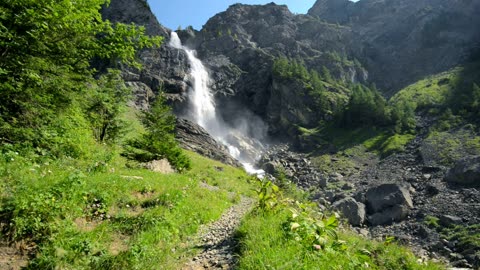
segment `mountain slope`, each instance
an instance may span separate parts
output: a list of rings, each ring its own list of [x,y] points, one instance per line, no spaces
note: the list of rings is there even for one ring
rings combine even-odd
[[[355,55],[365,64],[371,75],[370,79],[386,90],[391,95],[403,87],[425,76],[444,71],[468,59],[471,50],[480,44],[480,31],[477,27],[480,23],[480,19],[477,15],[480,11],[480,5],[479,1],[447,0],[424,0],[420,1],[406,0],[391,1],[377,0],[362,0],[355,3],[347,0],[318,0],[308,13],[313,16],[317,16],[329,22],[350,26],[354,34],[352,46]]]

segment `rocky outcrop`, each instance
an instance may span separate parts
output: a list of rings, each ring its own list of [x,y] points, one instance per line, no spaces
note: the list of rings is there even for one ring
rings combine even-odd
[[[413,204],[409,191],[398,184],[384,184],[371,188],[366,192],[365,197],[368,213],[370,214],[368,218],[369,222],[373,225],[389,224],[395,221],[400,221],[406,218],[410,210],[413,206]]]
[[[421,77],[448,69],[466,59],[470,50],[480,43],[480,33],[475,25],[480,25],[480,3],[476,1],[448,0],[402,0],[394,1],[362,0],[354,3],[347,0],[318,0],[307,15],[296,15],[291,13],[286,6],[271,3],[266,5],[248,5],[236,4],[211,18],[200,32],[189,28],[179,32],[182,42],[198,51],[199,57],[209,69],[213,80],[212,85],[222,117],[232,125],[235,121],[232,117],[238,112],[238,108],[246,109],[260,116],[267,124],[271,134],[295,137],[289,129],[299,124],[305,127],[316,125],[324,116],[315,114],[316,110],[307,106],[299,107],[298,103],[304,102],[305,87],[293,81],[280,81],[272,75],[272,65],[276,57],[285,57],[302,60],[308,68],[319,71],[326,66],[335,78],[348,82],[373,82],[389,95]],[[104,17],[112,21],[133,22],[146,27],[148,33],[166,37],[160,49],[142,51],[139,55],[144,65],[143,71],[129,70],[127,77],[141,97],[164,88],[178,115],[185,106],[186,92],[188,88],[188,63],[184,52],[168,47],[169,31],[158,23],[144,0],[113,0],[108,8],[103,10]],[[335,96],[342,90],[335,87],[328,89]],[[135,103],[145,108],[145,101],[139,100]]]
[[[154,36],[168,36],[169,32],[167,29],[160,25],[157,19],[150,9],[149,5],[146,0],[113,0],[101,10],[103,17],[113,22],[134,23],[134,24],[144,26],[147,34]]]
[[[209,135],[203,128],[196,124],[188,120],[184,119],[178,118],[176,124],[176,134],[177,140],[180,144],[182,148],[198,153],[202,155],[222,162],[226,164],[240,167],[241,165],[232,157],[230,155],[227,148],[222,144],[218,142]]]
[[[471,186],[480,187],[480,156],[471,157],[462,159],[457,162],[454,167],[449,170],[445,178],[447,182],[456,184],[464,186]]]
[[[339,23],[344,24],[349,21],[352,11],[355,5],[355,3],[349,0],[320,0],[316,1],[312,8],[309,9],[308,14],[314,15],[327,21],[333,23]]]

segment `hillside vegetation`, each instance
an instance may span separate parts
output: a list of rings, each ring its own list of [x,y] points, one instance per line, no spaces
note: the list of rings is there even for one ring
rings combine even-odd
[[[322,212],[308,201],[308,195],[287,184],[280,188],[269,181],[249,176],[241,169],[228,166],[180,149],[173,138],[173,116],[160,95],[147,111],[138,112],[125,105],[132,98],[117,69],[124,65],[141,68],[134,58],[139,49],[159,46],[162,38],[145,36],[143,28],[133,25],[115,24],[102,20],[99,11],[107,0],[65,1],[5,0],[0,5],[0,130],[0,250],[13,248],[15,252],[5,260],[17,267],[28,269],[178,269],[200,250],[196,245],[199,228],[219,218],[224,211],[238,202],[241,196],[249,196],[257,201],[255,208],[243,221],[235,236],[238,242],[238,269],[444,269],[441,265],[417,259],[412,253],[388,238],[375,241],[358,236],[334,213]],[[310,136],[317,138],[326,130],[352,129],[370,128],[383,139],[366,145],[379,145],[386,154],[410,139],[410,129],[404,130],[403,116],[395,117],[396,101],[388,105],[373,87],[354,85],[346,108],[334,116],[344,119],[339,126],[316,126]],[[325,72],[320,76],[312,72],[300,76],[320,107],[327,87],[338,83]],[[175,173],[163,174],[145,169],[146,161],[165,159],[175,168]],[[462,117],[476,117],[478,103],[466,102],[462,110],[451,112]],[[355,123],[349,114],[365,114],[360,123]],[[386,106],[380,111],[370,112],[369,107],[379,105]],[[476,95],[478,88],[475,84],[471,90]],[[386,118],[376,122],[379,115]]]

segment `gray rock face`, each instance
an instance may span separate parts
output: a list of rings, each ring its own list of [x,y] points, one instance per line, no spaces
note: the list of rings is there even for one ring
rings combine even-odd
[[[240,167],[241,165],[228,153],[228,149],[223,145],[218,142],[209,135],[203,128],[196,124],[192,122],[185,119],[178,118],[176,125],[176,134],[177,140],[184,149],[190,150],[200,154],[207,157],[220,161],[226,164]]]
[[[239,107],[246,108],[258,115],[268,124],[270,133],[295,137],[288,129],[295,125],[306,127],[315,125],[326,117],[310,109],[308,96],[302,86],[290,81],[282,81],[272,75],[272,66],[274,59],[281,56],[293,59],[301,59],[309,69],[321,70],[323,66],[327,67],[335,77],[347,82],[361,82],[372,81],[389,95],[419,78],[451,68],[466,59],[470,50],[480,43],[480,33],[477,26],[480,22],[480,2],[468,0],[362,0],[355,3],[347,0],[318,0],[307,15],[294,15],[285,6],[273,4],[261,5],[234,4],[227,10],[212,17],[201,31],[190,29],[179,32],[182,42],[197,50],[200,58],[210,70],[214,82],[212,85],[220,112],[227,122],[233,123],[232,117]],[[188,83],[187,77],[189,66],[185,53],[167,46],[170,31],[158,23],[145,0],[112,0],[110,6],[103,10],[104,17],[114,22],[136,23],[145,26],[148,34],[164,36],[166,41],[159,49],[142,51],[139,55],[144,65],[143,71],[127,70],[130,75],[128,81],[139,87],[136,91],[142,93],[151,92],[156,93],[161,86],[169,93],[168,97],[179,115],[184,108]],[[336,53],[341,59],[332,56],[332,52]],[[337,93],[340,89],[327,89]],[[136,104],[145,104],[140,99]]]
[[[143,0],[112,0],[109,6],[102,8],[102,17],[113,22],[132,23],[145,27],[147,35],[162,36],[164,40],[160,48],[142,50],[138,55],[139,59],[143,66],[142,70],[123,68],[123,74],[124,80],[132,87],[136,98],[133,104],[142,109],[148,108],[148,103],[149,99],[144,97],[156,95],[162,87],[167,94],[167,98],[174,106],[175,111],[178,113],[182,111],[188,88],[186,81],[189,68],[188,58],[183,51],[172,48],[167,44],[170,38],[170,30],[160,25],[151,11],[147,1]]]
[[[347,55],[346,38],[349,34],[348,28],[339,27],[325,23],[313,17],[305,15],[294,15],[284,6],[271,3],[266,5],[248,5],[236,4],[231,6],[224,12],[217,14],[209,20],[203,29],[185,42],[198,50],[199,56],[209,69],[216,82],[212,87],[216,93],[216,97],[224,119],[230,120],[233,111],[228,108],[241,106],[248,109],[261,117],[268,125],[270,134],[282,134],[295,123],[310,127],[321,118],[310,105],[313,101],[303,86],[291,80],[282,80],[273,76],[272,69],[275,58],[282,57],[305,59],[305,65],[320,72],[324,66],[329,68],[333,75],[345,81],[366,81],[367,73],[361,66],[346,64],[342,61],[333,60],[328,51]]]
[[[339,211],[343,214],[344,217],[348,219],[349,223],[355,226],[358,226],[364,223],[366,215],[365,206],[362,202],[361,204],[351,197],[347,197],[343,199],[336,202],[332,205],[333,208]]]
[[[102,12],[103,17],[108,19],[113,22],[134,23],[138,25],[144,26],[148,35],[154,35],[167,36],[169,32],[168,30],[160,25],[155,16],[152,12],[146,0],[112,0],[109,5],[103,8],[101,12]]]
[[[376,225],[385,224],[405,219],[408,215],[409,209],[413,207],[413,203],[409,191],[398,184],[384,184],[371,188],[367,191],[365,196],[367,208],[367,210],[370,215],[368,219],[371,224]]]
[[[352,9],[355,5],[354,2],[347,0],[318,0],[311,9],[309,9],[308,13],[319,17],[329,22],[336,23],[343,23],[348,22],[351,11],[352,13]]]
[[[352,28],[352,47],[356,56],[369,69],[370,77],[379,86],[388,90],[390,94],[420,78],[446,70],[465,60],[469,53],[480,41],[480,37],[477,25],[480,25],[480,1],[444,0],[362,0],[355,3],[345,0],[318,0],[308,13],[332,23],[338,23]]]
[[[454,167],[449,170],[445,178],[447,182],[468,186],[472,186],[479,187],[480,185],[480,156],[473,157],[462,159],[457,162]]]

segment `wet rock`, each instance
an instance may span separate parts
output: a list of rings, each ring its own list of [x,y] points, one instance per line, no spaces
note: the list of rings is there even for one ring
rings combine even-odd
[[[355,226],[358,226],[364,223],[366,214],[365,207],[366,206],[362,203],[357,202],[354,198],[350,197],[347,197],[343,199],[336,202],[332,205],[333,208],[341,212],[344,217],[349,221],[349,223]]]
[[[279,165],[273,162],[267,162],[262,165],[262,169],[267,173],[273,175],[275,174],[277,166]]]
[[[432,176],[431,174],[423,174],[423,176],[422,176],[424,180],[430,180]]]
[[[334,192],[330,190],[328,191],[326,191],[324,195],[325,195],[325,199],[329,201],[331,204],[334,200],[335,196],[335,192]]]
[[[328,181],[326,177],[321,176],[319,177],[319,181],[318,183],[319,187],[324,188],[326,188],[328,184]]]
[[[439,194],[440,192],[439,188],[435,187],[437,186],[431,185],[427,185],[425,189],[426,193],[431,196],[433,196]]]
[[[332,182],[339,182],[343,180],[344,176],[342,174],[338,173],[334,173],[330,175],[330,178]]]
[[[354,199],[358,202],[365,203],[365,199],[366,200],[364,192],[356,192],[353,196]]]
[[[342,186],[342,190],[350,190],[354,189],[354,185],[351,183],[346,183]]]

